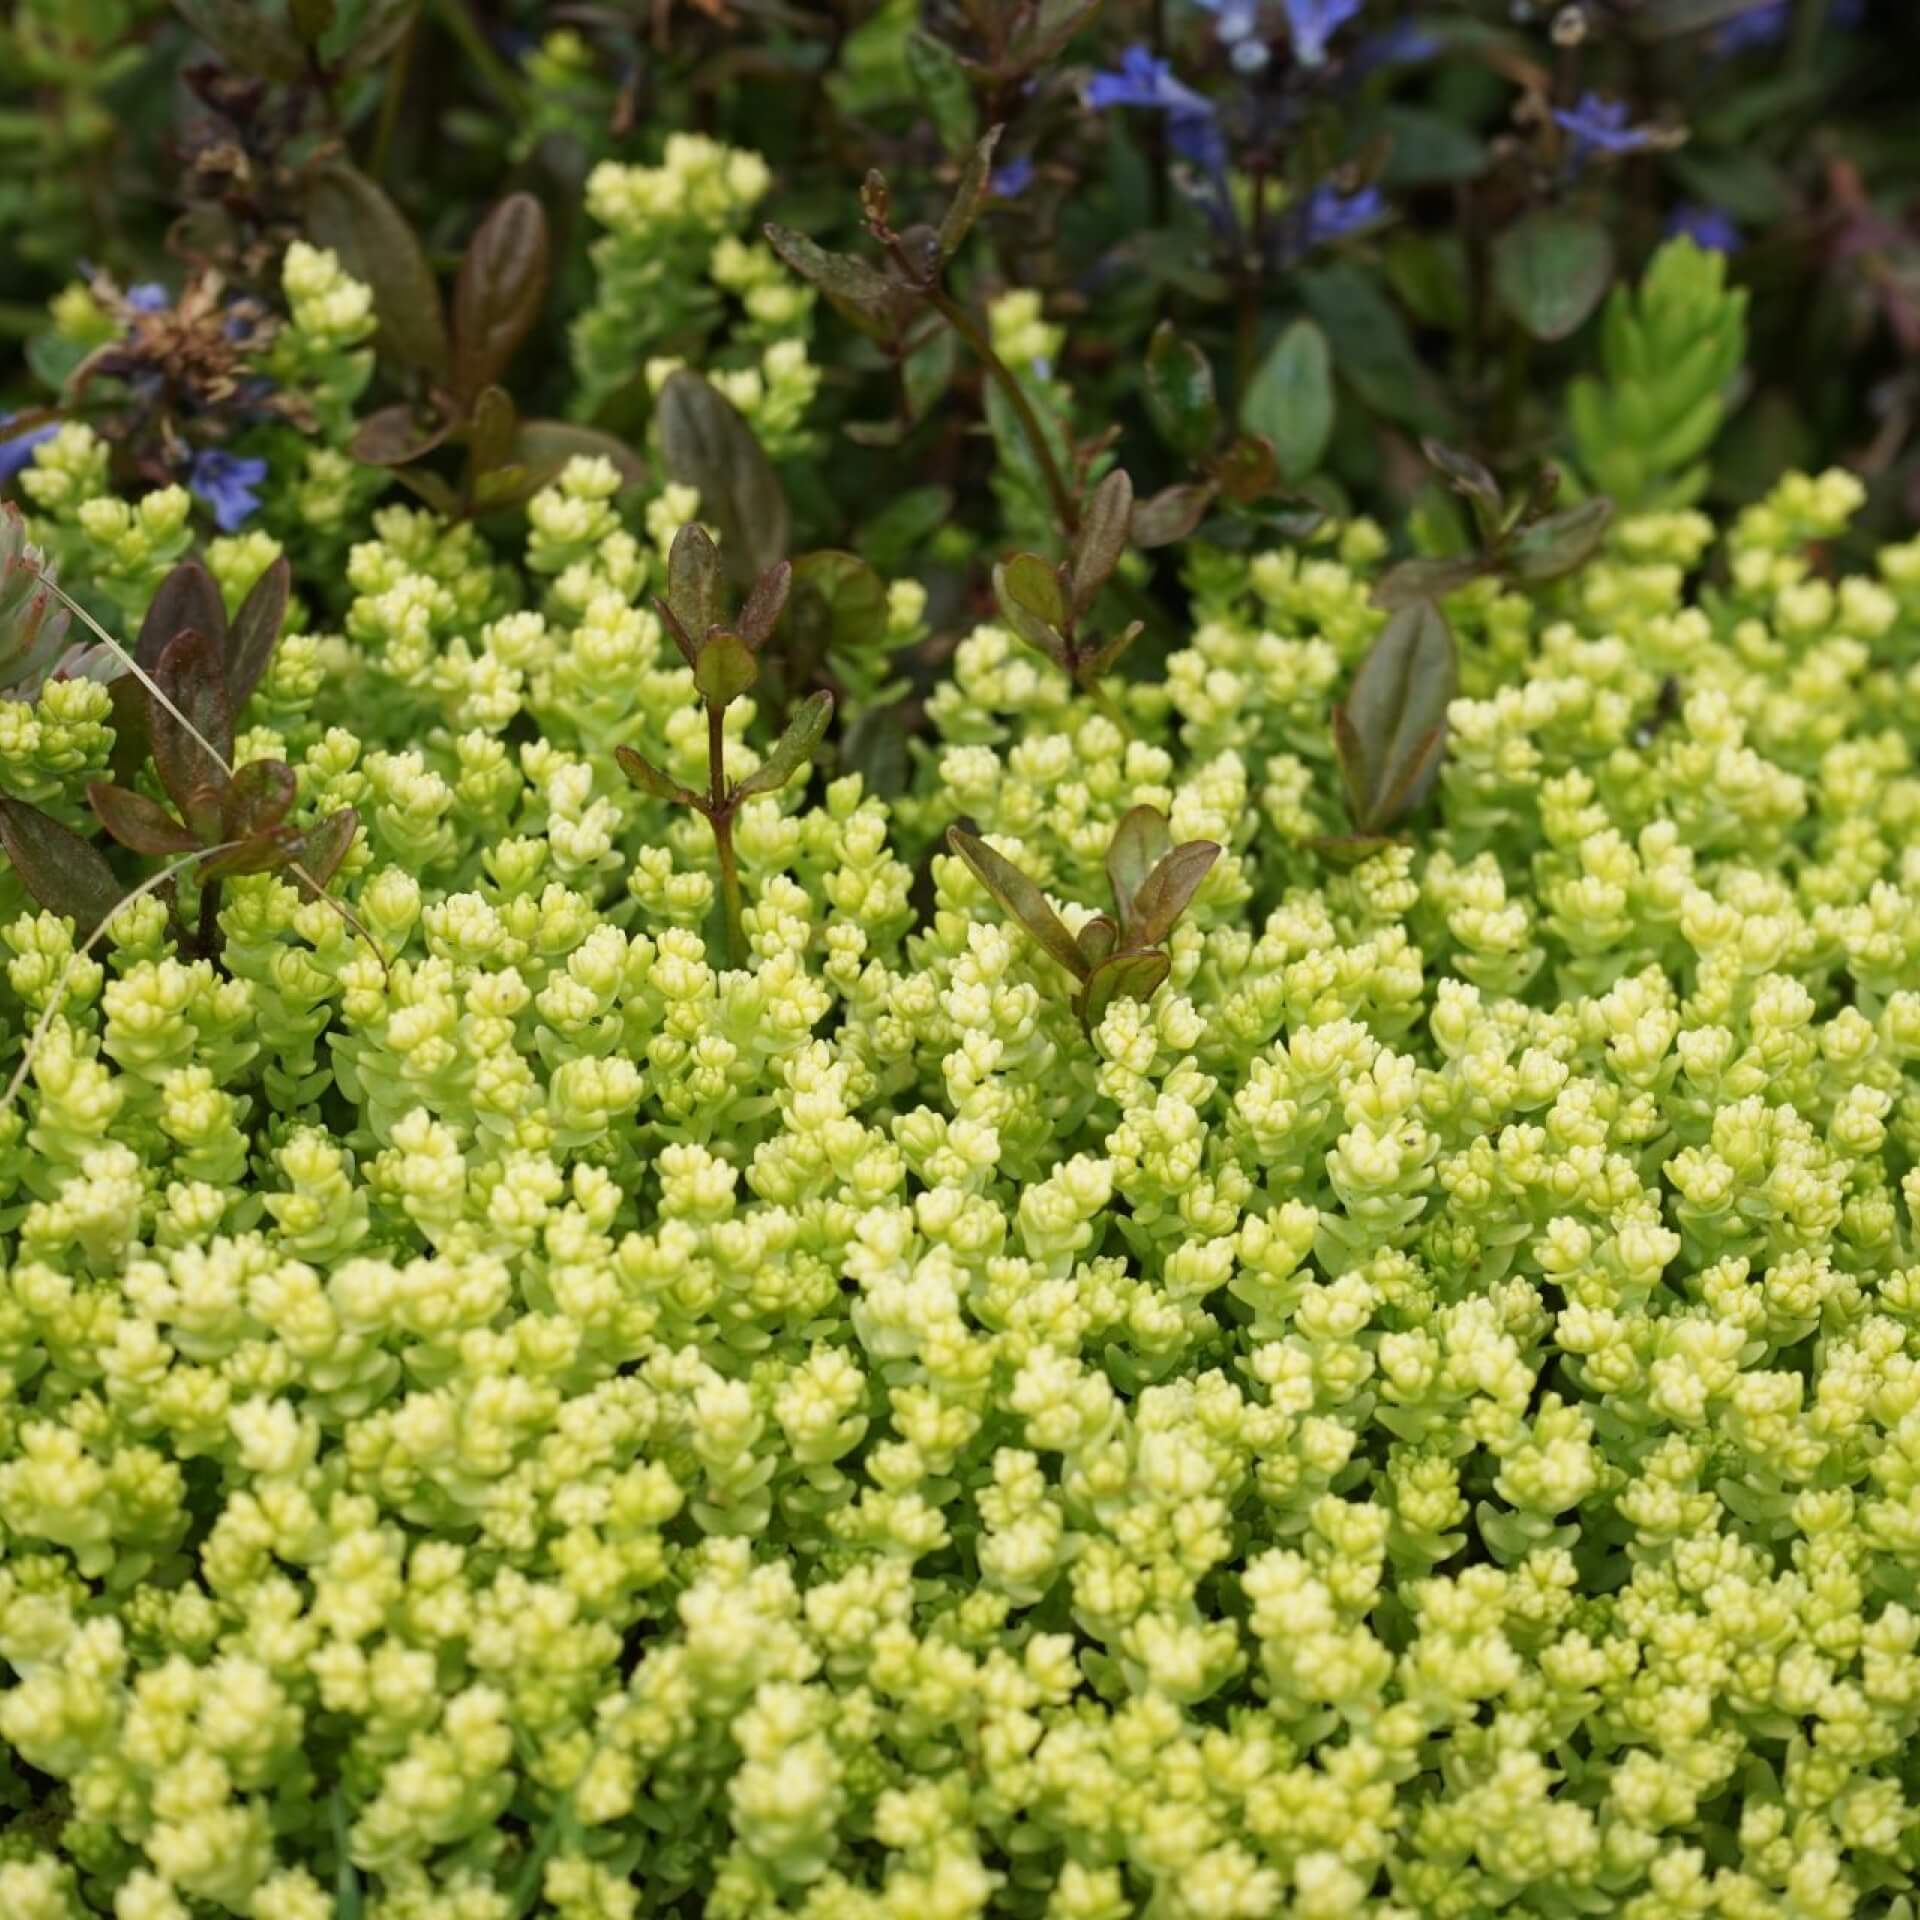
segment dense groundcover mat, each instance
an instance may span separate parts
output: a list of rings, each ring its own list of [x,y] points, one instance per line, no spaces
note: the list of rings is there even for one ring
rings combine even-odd
[[[1876,44],[1858,8],[1648,5],[1496,23],[1305,0],[1176,21],[1184,71],[1087,7],[852,15],[753,142],[741,126],[807,15],[199,3],[23,9],[8,27],[52,145],[99,161],[0,196],[24,263],[0,480],[0,1920],[1254,1920],[1911,1916],[1920,1818],[1920,584],[1896,381],[1864,451],[1846,362],[1806,366],[1795,431],[1763,409],[1794,287],[1742,269],[1731,221],[1643,219],[1678,188],[1804,179],[1756,130],[1840,98]],[[1833,172],[1858,225],[1831,242],[1901,323],[1900,230]],[[1076,287],[1053,258],[1158,190],[1165,226]],[[128,89],[159,60],[201,109],[149,142]],[[1408,245],[1485,298],[1444,349]],[[1338,175],[1266,176],[1250,99]],[[1392,166],[1438,143],[1466,188],[1437,207]],[[1678,158],[1691,61],[1715,93],[1696,176]],[[1392,89],[1450,51],[1471,73],[1408,106]],[[1277,249],[1220,266],[1222,209]],[[1519,90],[1510,133],[1487,129],[1492,78]]]

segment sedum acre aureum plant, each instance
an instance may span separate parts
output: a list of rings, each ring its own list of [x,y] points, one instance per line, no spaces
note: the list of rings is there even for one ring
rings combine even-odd
[[[576,453],[502,527],[387,496],[345,455],[370,309],[335,258],[303,250],[276,362],[332,427],[265,475],[259,524],[200,542],[183,489],[110,487],[104,444],[72,421],[34,448],[22,485],[41,570],[133,635],[213,593],[236,627],[286,560],[284,623],[203,780],[155,781],[180,725],[99,654],[21,681],[0,708],[0,770],[16,861],[0,878],[12,1091],[0,1116],[0,1912],[9,1920],[618,1920],[699,1913],[715,1920],[1265,1920],[1265,1916],[1843,1916],[1911,1912],[1920,1671],[1920,541],[1836,564],[1858,483],[1793,476],[1721,527],[1687,506],[1620,512],[1565,565],[1493,569],[1400,614],[1375,605],[1390,546],[1370,520],[1180,549],[1185,619],[1100,680],[996,623],[964,622],[903,776],[882,799],[801,683],[875,697],[882,658],[925,637],[922,584],[812,555],[735,607],[710,566],[766,531],[742,503]],[[737,230],[761,176],[706,150],[590,189],[605,282],[573,336],[587,388],[609,381],[661,234],[780,335],[732,418],[778,460],[804,412],[803,298]],[[151,810],[218,801],[165,871],[99,835],[103,785]],[[1410,743],[1358,801],[1346,732],[1386,703]],[[122,890],[55,910],[43,856],[63,832]],[[216,863],[240,831],[288,835],[261,872]],[[1619,381],[1580,416],[1592,476]],[[279,810],[264,827],[224,797],[269,784]]]

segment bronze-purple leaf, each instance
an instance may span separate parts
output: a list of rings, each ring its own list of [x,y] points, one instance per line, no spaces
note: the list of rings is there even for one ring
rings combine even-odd
[[[1178,483],[1134,504],[1130,534],[1135,545],[1145,548],[1156,548],[1174,543],[1190,535],[1205,515],[1213,499],[1215,488],[1209,483]]]
[[[995,900],[1056,960],[1078,980],[1087,980],[1091,966],[1070,932],[1034,881],[979,837],[957,826],[949,828],[947,839],[952,850],[964,862]]]
[[[189,628],[206,634],[224,648],[228,638],[228,620],[220,590],[203,564],[195,557],[181,560],[162,580],[149,605],[133,651],[136,662],[150,673],[168,642]]]
[[[1195,841],[1176,846],[1161,859],[1134,898],[1132,938],[1142,945],[1156,946],[1167,937],[1223,850],[1215,842]]]
[[[671,545],[668,561],[667,601],[684,634],[697,645],[723,618],[722,569],[719,551],[704,526],[690,521],[678,530]]]
[[[216,796],[227,783],[233,748],[232,709],[216,644],[204,634],[190,629],[168,642],[153,670],[153,680],[165,699],[149,699],[149,724],[154,766],[163,787],[183,816],[191,821],[199,794],[210,789]]]
[[[1130,932],[1136,918],[1134,903],[1154,869],[1172,848],[1166,817],[1151,805],[1132,807],[1116,826],[1106,854],[1106,866],[1122,931]]]
[[[548,222],[539,201],[524,191],[508,195],[490,211],[470,240],[460,266],[453,295],[452,354],[455,392],[469,400],[498,380],[541,312],[548,284],[549,256]]]
[[[776,627],[786,606],[793,579],[793,567],[783,560],[760,576],[746,600],[737,623],[737,630],[750,649],[757,650],[763,646]]]
[[[285,865],[301,883],[303,892],[323,891],[337,871],[353,843],[359,829],[359,817],[356,809],[346,806],[304,830],[293,843],[286,856]]]
[[[151,798],[117,785],[98,781],[88,784],[87,797],[92,810],[115,841],[138,853],[166,857],[191,852],[204,844],[197,835]]]
[[[1363,832],[1383,832],[1423,802],[1439,763],[1434,734],[1444,735],[1447,712],[1457,686],[1456,654],[1451,632],[1436,606],[1423,600],[1396,612],[1387,622],[1356,673],[1335,735],[1351,793],[1365,796],[1353,825]]]
[[[938,229],[939,258],[943,262],[952,258],[971,230],[987,197],[992,170],[992,158],[1003,129],[997,125],[992,127],[974,144],[963,167],[960,181]]]
[[[282,760],[264,759],[248,763],[237,770],[221,798],[223,839],[245,839],[265,834],[280,826],[292,809],[297,795],[297,780],[292,768]]]
[[[306,178],[307,229],[317,243],[332,249],[350,274],[370,286],[380,326],[379,345],[386,359],[442,382],[448,378],[450,353],[442,299],[423,248],[406,218],[375,182],[342,158],[332,158],[308,170]]]
[[[418,459],[442,444],[460,423],[458,413],[449,405],[426,410],[402,402],[379,410],[359,422],[349,444],[350,453],[362,463],[380,467],[400,467]]]
[[[226,644],[226,683],[233,712],[240,713],[264,674],[280,638],[289,602],[291,574],[285,555],[276,559],[257,580],[235,614]]]
[[[787,554],[792,516],[780,480],[758,438],[737,409],[701,375],[683,367],[670,374],[660,391],[655,413],[663,459],[672,479],[698,490],[701,514],[720,534],[722,566],[738,591],[747,591],[755,579]]]
[[[1074,544],[1071,592],[1074,615],[1083,617],[1113,572],[1130,539],[1134,496],[1131,480],[1124,469],[1115,468],[1103,479],[1088,501]]]
[[[1114,953],[1097,966],[1088,978],[1080,1007],[1082,1021],[1090,1029],[1098,1024],[1113,999],[1125,997],[1144,1002],[1149,1001],[1170,973],[1170,956],[1160,951]]]
[[[0,796],[0,841],[29,896],[42,908],[73,920],[77,937],[85,938],[116,911],[126,893],[97,847],[48,815],[12,796]]]

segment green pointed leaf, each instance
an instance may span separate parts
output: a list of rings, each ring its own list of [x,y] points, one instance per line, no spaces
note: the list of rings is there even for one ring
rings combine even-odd
[[[1431,557],[1418,557],[1397,563],[1378,580],[1371,596],[1374,605],[1384,609],[1398,609],[1432,602],[1491,571],[1495,563],[1484,555],[1469,554]]]
[[[723,707],[751,690],[758,680],[758,667],[751,652],[738,634],[723,629],[709,633],[699,646],[694,665],[695,686],[709,703]]]
[[[1144,622],[1137,620],[1130,623],[1108,641],[1081,655],[1077,670],[1083,685],[1097,681],[1110,671],[1144,630]]]
[[[1115,953],[1093,969],[1080,1002],[1083,1024],[1090,1030],[1098,1025],[1113,1000],[1126,997],[1144,1003],[1151,1000],[1170,972],[1171,960],[1163,951]]]
[[[1603,496],[1598,496],[1539,519],[1516,534],[1507,545],[1502,556],[1503,570],[1519,582],[1536,584],[1564,576],[1580,568],[1599,549],[1613,515],[1612,501]]]
[[[829,252],[806,236],[776,223],[767,223],[763,231],[773,251],[796,275],[836,299],[859,309],[874,310],[891,304],[896,290],[887,277],[858,256]]]
[[[1493,253],[1493,281],[1498,297],[1509,313],[1536,339],[1553,342],[1568,337],[1590,316],[1606,293],[1614,272],[1614,246],[1607,228],[1580,215],[1544,209],[1527,216],[1496,238]]]
[[[626,777],[635,787],[655,798],[672,803],[687,805],[697,804],[697,797],[632,748],[621,744],[615,748],[615,758]]]
[[[1089,967],[1096,967],[1113,953],[1120,936],[1115,921],[1105,914],[1095,914],[1082,925],[1077,936],[1077,943]]]
[[[117,910],[125,892],[98,848],[40,810],[10,796],[0,796],[0,840],[28,895],[43,909],[73,919],[76,937],[85,938]]]
[[[1064,923],[1046,899],[1043,890],[1023,872],[976,835],[956,826],[948,829],[948,844],[1001,906],[1052,957],[1078,979],[1086,980],[1090,966]]]
[[[1382,832],[1423,800],[1438,762],[1427,744],[1436,729],[1444,730],[1448,708],[1458,686],[1455,650],[1450,630],[1434,604],[1423,602],[1399,610],[1390,618],[1360,666],[1342,710],[1351,729],[1366,805],[1354,825],[1365,832]],[[1410,782],[1409,771],[1423,768],[1428,778]]]
[[[848,657],[884,648],[888,637],[889,609],[887,586],[873,568],[856,555],[839,549],[823,549],[801,556],[793,566],[794,588],[786,615],[789,651],[796,666],[795,681],[802,685],[832,653]]]
[[[296,876],[305,894],[325,890],[353,845],[360,823],[356,808],[346,806],[301,832],[285,845],[283,865],[286,870],[300,869]]]
[[[1022,640],[1065,669],[1071,665],[1071,652],[1061,629],[1068,619],[1066,598],[1055,568],[1038,554],[1022,553],[994,565],[993,582],[996,601],[1003,618]]]
[[[964,165],[959,183],[938,230],[939,259],[944,262],[953,257],[971,230],[987,197],[994,153],[1003,129],[994,125],[975,143]]]
[[[771,635],[781,618],[788,601],[794,576],[793,565],[784,560],[761,575],[748,596],[736,625],[741,636],[751,650],[758,651]]]
[[[1129,933],[1132,941],[1155,947],[1165,940],[1223,850],[1213,842],[1197,841],[1176,846],[1160,860],[1136,894],[1133,905],[1134,924]]]
[[[148,721],[154,767],[164,789],[189,824],[194,824],[202,795],[211,791],[216,799],[226,785],[233,752],[232,712],[222,664],[212,639],[192,629],[169,640],[153,670],[153,679],[172,707],[150,697]],[[191,725],[191,733],[174,710]]]
[[[1319,467],[1332,433],[1335,409],[1332,355],[1325,335],[1314,321],[1303,317],[1284,330],[1260,365],[1247,390],[1241,409],[1242,426],[1270,441],[1279,473],[1289,481],[1298,482]]]
[[[455,393],[470,400],[498,381],[540,314],[546,295],[549,272],[548,223],[539,201],[524,191],[510,194],[490,210],[468,244],[456,279],[452,308],[452,368]],[[501,465],[500,458],[488,458],[484,465]]]
[[[280,638],[289,602],[291,571],[284,554],[274,561],[254,584],[236,612],[225,646],[225,670],[230,703],[235,714],[243,709],[267,669]]]
[[[109,783],[96,781],[88,784],[87,797],[94,814],[115,841],[133,851],[147,855],[168,856],[191,852],[203,844],[202,839],[156,802],[142,794]]]
[[[669,551],[667,601],[684,634],[696,645],[724,619],[724,597],[720,553],[705,527],[697,522],[688,522],[677,531]]]
[[[946,151],[957,155],[968,148],[977,136],[978,115],[967,67],[946,44],[916,29],[907,38],[904,55],[907,72]]]
[[[790,530],[789,509],[777,475],[754,434],[737,410],[700,375],[682,368],[669,376],[661,389],[657,415],[662,452],[670,477],[699,491],[701,517],[713,525],[721,536],[722,560],[728,576],[741,591],[786,556]]]
[[[344,159],[334,157],[308,170],[305,183],[307,228],[315,243],[333,249],[348,272],[371,287],[380,329],[377,341],[384,358],[444,383],[449,376],[450,348],[441,296],[425,254],[408,221],[378,185]]]
[[[764,763],[739,783],[736,792],[743,797],[777,791],[808,763],[824,737],[835,707],[832,694],[821,690],[802,703]]]
[[[283,761],[265,758],[240,767],[222,797],[222,838],[244,839],[267,833],[283,824],[297,798],[297,781],[293,769]]]
[[[1172,450],[1191,460],[1210,447],[1219,430],[1219,417],[1211,368],[1201,348],[1177,334],[1171,322],[1161,322],[1150,339],[1145,364],[1145,400],[1156,431]]]
[[[1129,541],[1134,500],[1132,482],[1124,469],[1115,468],[1102,481],[1088,500],[1075,541],[1072,568],[1072,608],[1076,617],[1085,614],[1113,572]]]
[[[1150,875],[1172,848],[1166,816],[1152,806],[1142,805],[1131,808],[1116,825],[1105,860],[1121,929],[1131,941],[1137,917],[1134,903]]]
[[[228,648],[228,620],[221,592],[202,562],[190,556],[171,569],[161,582],[148,607],[133,651],[136,662],[150,673],[170,639],[190,629],[209,635],[225,652]]]
[[[1135,505],[1131,525],[1132,543],[1148,549],[1174,544],[1190,535],[1203,519],[1212,501],[1215,490],[1211,484],[1181,483],[1166,488]]]

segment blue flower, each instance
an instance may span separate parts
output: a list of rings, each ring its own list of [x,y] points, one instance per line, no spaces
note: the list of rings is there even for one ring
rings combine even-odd
[[[1124,50],[1119,71],[1096,73],[1088,83],[1084,99],[1095,111],[1116,106],[1142,107],[1167,112],[1172,144],[1176,152],[1214,176],[1225,171],[1226,144],[1215,120],[1213,107],[1206,99],[1174,78],[1167,63],[1154,57],[1144,45],[1135,45]]]
[[[1641,150],[1652,143],[1652,135],[1645,129],[1628,126],[1628,107],[1624,101],[1607,99],[1591,91],[1583,94],[1574,109],[1554,109],[1553,118],[1559,126],[1573,137],[1572,160],[1577,167],[1594,153],[1625,154]]]
[[[1267,65],[1270,57],[1267,46],[1258,36],[1259,0],[1198,0],[1198,4],[1216,16],[1216,32],[1221,43],[1230,49],[1231,63],[1238,72],[1258,73]]]
[[[1389,210],[1388,204],[1378,188],[1367,187],[1348,195],[1329,183],[1313,189],[1306,210],[1306,243],[1309,247],[1348,235],[1385,217]]]
[[[236,532],[257,510],[259,502],[256,490],[266,477],[269,465],[264,458],[236,456],[222,449],[204,449],[195,456],[189,475],[189,490],[210,508],[222,532]]]
[[[1383,66],[1422,64],[1437,58],[1444,50],[1444,41],[1413,21],[1399,23],[1362,41],[1354,50],[1348,62],[1348,76],[1356,78]]]
[[[1689,202],[1677,207],[1666,223],[1664,231],[1669,237],[1686,235],[1704,250],[1728,254],[1738,251],[1743,241],[1735,221],[1723,210],[1703,204]]]
[[[1003,198],[1017,198],[1031,184],[1035,170],[1033,160],[1022,155],[990,173],[989,184],[992,193]]]
[[[1360,11],[1363,0],[1283,0],[1295,58],[1303,66],[1316,67],[1325,62],[1328,42],[1337,30]]]
[[[167,310],[172,304],[172,297],[164,285],[156,282],[136,284],[128,289],[125,295],[125,304],[139,311],[153,313]]]
[[[1713,52],[1728,58],[1776,45],[1785,38],[1791,23],[1791,0],[1759,0],[1758,4],[1724,23],[1713,36]],[[1825,24],[1833,28],[1858,27],[1864,14],[1866,0],[1832,0]]]
[[[11,436],[5,436],[5,431],[17,416],[10,414],[0,417],[0,441],[0,485],[9,482],[31,463],[34,448],[52,437],[58,431],[58,423],[50,422]]]

